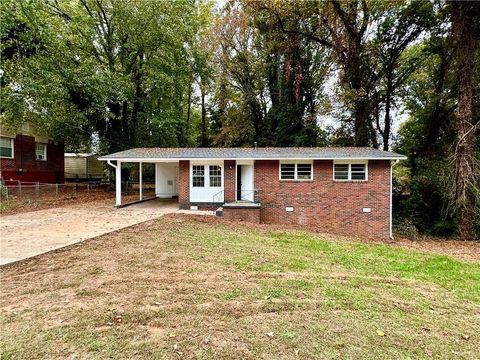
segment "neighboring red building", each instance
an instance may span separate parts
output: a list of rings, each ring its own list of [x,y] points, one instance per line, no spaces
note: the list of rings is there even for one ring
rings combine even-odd
[[[10,134],[2,128],[0,134],[0,177],[4,180],[18,180],[24,182],[57,183],[64,183],[64,147],[63,143],[54,141],[45,136],[37,135],[31,126],[26,124],[18,134]]]
[[[392,236],[391,228],[392,210],[392,166],[394,162],[406,158],[402,155],[370,148],[169,148],[154,148],[150,149],[133,149],[101,157],[116,168],[117,205],[121,205],[121,164],[125,162],[134,163],[155,163],[156,193],[158,197],[178,197],[180,209],[210,209],[230,220],[260,223],[293,224],[321,228],[326,232],[387,239]]]

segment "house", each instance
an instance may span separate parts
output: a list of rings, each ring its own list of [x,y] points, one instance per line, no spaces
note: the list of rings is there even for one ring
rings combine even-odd
[[[14,132],[0,125],[0,178],[4,180],[12,180],[26,182],[55,183],[64,183],[64,143],[56,141],[39,131],[29,123],[25,123],[19,130]]]
[[[65,179],[70,180],[101,180],[104,176],[104,163],[98,160],[98,155],[94,154],[82,153],[65,153],[64,157],[65,167]]]
[[[391,237],[392,201],[392,165],[399,160],[406,158],[402,155],[371,148],[290,148],[137,148],[104,156],[99,160],[105,160],[116,169],[116,205],[121,206],[121,163],[140,163],[155,163],[156,196],[161,197],[178,197],[180,209],[213,209],[228,219],[260,223],[291,224],[320,227],[326,232],[382,238]]]

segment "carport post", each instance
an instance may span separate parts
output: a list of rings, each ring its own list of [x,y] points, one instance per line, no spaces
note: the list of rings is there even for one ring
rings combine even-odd
[[[121,190],[122,192],[121,183],[121,162],[119,161],[118,160],[115,169],[116,174],[115,178],[116,182],[116,206],[121,206]]]
[[[139,165],[139,192],[140,200],[143,200],[143,187],[142,166],[142,162],[140,162]]]
[[[107,163],[115,169],[115,196],[116,202],[115,206],[117,207],[121,206],[121,163],[118,159],[115,166],[111,161],[112,160],[107,160]]]

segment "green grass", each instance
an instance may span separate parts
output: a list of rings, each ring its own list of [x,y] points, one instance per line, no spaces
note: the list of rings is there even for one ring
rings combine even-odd
[[[62,252],[46,255],[27,263],[1,269],[0,359],[98,358],[203,359],[323,359],[477,358],[480,344],[480,264],[462,262],[446,256],[427,254],[387,245],[340,241],[301,231],[275,231],[270,228],[255,228],[197,222],[180,218],[165,218],[107,235]]]

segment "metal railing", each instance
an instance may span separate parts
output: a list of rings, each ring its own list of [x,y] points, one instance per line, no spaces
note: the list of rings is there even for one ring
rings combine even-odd
[[[241,190],[235,193],[237,198],[240,194],[240,199],[236,199],[235,202],[256,203],[260,203],[261,189],[255,189],[251,190]],[[222,190],[212,196],[212,204],[211,208],[214,213],[218,208],[218,207],[222,206],[225,202],[224,198],[225,190]]]
[[[237,201],[247,202],[258,203],[260,202],[260,197],[261,189],[255,189],[251,190],[240,190],[240,199],[237,199]],[[238,198],[238,194],[237,192],[237,196]]]
[[[216,213],[215,212],[218,207],[219,202],[221,204],[225,203],[224,202],[224,190],[222,190],[213,195],[212,200],[212,204],[211,209],[212,207],[212,212]]]

